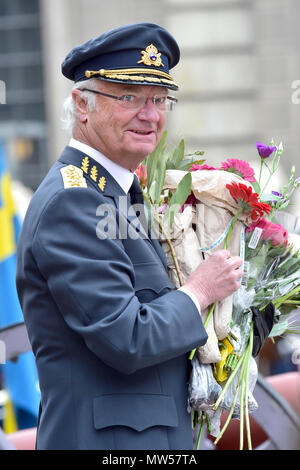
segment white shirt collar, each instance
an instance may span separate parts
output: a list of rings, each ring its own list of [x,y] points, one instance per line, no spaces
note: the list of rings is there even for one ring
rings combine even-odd
[[[127,194],[132,184],[134,176],[134,173],[117,164],[102,154],[102,153],[86,144],[83,143],[71,137],[69,144],[72,147],[86,154],[95,160],[105,168],[117,182],[121,187],[126,194]]]

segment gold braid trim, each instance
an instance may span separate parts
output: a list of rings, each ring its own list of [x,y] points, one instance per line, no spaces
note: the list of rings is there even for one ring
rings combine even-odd
[[[135,76],[131,76],[120,74],[113,74],[106,78],[123,80],[140,81],[144,81],[154,83],[164,83],[176,85],[177,84],[173,81],[162,78],[152,77]]]
[[[92,71],[88,70],[85,73],[86,77],[89,78],[93,75],[98,74],[102,76],[108,76],[111,74],[117,74],[121,73],[128,74],[140,73],[147,74],[153,74],[167,78],[172,80],[172,78],[170,75],[163,71],[151,69],[141,68],[132,68],[128,69],[100,69],[96,71]]]
[[[99,75],[108,78],[113,79],[126,80],[139,81],[143,81],[155,83],[164,83],[173,85],[178,86],[173,80],[171,76],[163,71],[152,70],[141,68],[137,68],[133,69],[128,69],[110,70],[100,69],[97,71],[86,70],[85,75],[88,79],[95,75]],[[155,74],[157,77],[146,77],[142,75],[131,75],[141,73],[151,75]],[[163,77],[159,79],[158,77]]]

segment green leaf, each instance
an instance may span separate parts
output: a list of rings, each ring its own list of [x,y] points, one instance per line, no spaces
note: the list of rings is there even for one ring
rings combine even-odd
[[[168,152],[168,156],[166,164],[166,168],[167,170],[171,169],[175,169],[175,167],[173,157],[174,150],[172,150]]]
[[[274,324],[274,325],[269,335],[269,337],[273,337],[280,336],[288,329],[289,323],[288,325],[288,320],[284,320]]]
[[[283,198],[280,197],[282,196],[278,196],[273,194],[265,194],[267,193],[260,195],[260,201],[263,202],[273,201],[277,201]]]
[[[171,228],[173,224],[175,215],[177,214],[182,206],[185,202],[191,191],[192,177],[190,171],[182,178],[170,200],[168,207],[164,216],[164,221],[169,221],[169,228]]]
[[[205,153],[205,151],[196,151],[191,154],[187,154],[186,156],[195,156],[193,155],[199,156],[203,156]]]
[[[172,157],[174,164],[175,169],[177,169],[182,161],[184,157],[184,152],[185,146],[183,138],[175,149],[173,153],[173,157]]]
[[[184,159],[181,163],[178,168],[179,170],[188,171],[190,167],[194,164],[201,165],[205,162],[205,159],[197,160],[193,160],[192,158],[190,159]]]
[[[166,167],[168,156],[167,152],[163,154],[159,156],[161,157],[157,160],[157,167],[155,186],[155,191],[154,191],[152,200],[154,204],[159,204],[162,190],[164,184],[166,172]]]
[[[148,194],[152,202],[154,201],[156,189],[156,181],[152,181],[151,185],[149,186],[148,184]]]
[[[165,143],[167,135],[167,131],[164,131],[162,136],[157,146],[154,150],[147,158],[147,190],[148,194],[150,194],[149,192],[151,187],[154,180],[157,180],[157,164],[162,155],[165,151],[166,149],[166,145]]]
[[[288,200],[287,200],[281,204],[279,209],[282,210],[283,210],[289,205],[290,201]]]
[[[256,193],[260,194],[261,190],[261,188],[258,182],[255,182],[251,183],[251,184],[254,189]]]

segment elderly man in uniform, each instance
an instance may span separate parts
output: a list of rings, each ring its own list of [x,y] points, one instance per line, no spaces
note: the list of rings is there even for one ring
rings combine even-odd
[[[167,94],[178,87],[168,72],[179,61],[179,48],[173,37],[162,27],[147,22],[117,28],[74,48],[62,63],[62,73],[75,83],[72,93],[74,120],[72,138],[32,198],[23,226],[18,248],[17,288],[38,370],[41,398],[36,449],[192,449],[191,419],[187,411],[187,385],[189,377],[188,351],[207,342],[207,336],[201,320],[201,309],[231,294],[240,287],[241,260],[223,249],[198,266],[182,289],[175,289],[168,277],[164,255],[157,240],[152,240],[142,229],[130,237],[131,218],[124,209],[124,198],[130,206],[130,195],[134,197],[135,169],[155,148],[162,134],[168,112],[177,100]],[[116,230],[116,236],[108,236],[101,221],[106,213],[123,231]]]

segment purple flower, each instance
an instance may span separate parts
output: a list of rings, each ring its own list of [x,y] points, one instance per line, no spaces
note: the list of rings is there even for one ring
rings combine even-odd
[[[158,214],[164,214],[166,212],[168,205],[168,203],[166,203],[164,204],[160,206],[159,206],[157,210]]]
[[[300,184],[300,176],[296,178],[295,181],[295,182],[297,185]]]
[[[279,198],[280,198],[280,199],[282,203],[287,201],[287,200],[283,195],[283,194],[276,191],[271,191],[271,193]],[[279,199],[277,200],[273,200],[269,201],[268,200],[269,204],[273,204],[276,205],[276,204]]]
[[[268,146],[259,142],[256,142],[256,147],[259,154],[261,158],[266,158],[270,156],[273,152],[277,150],[276,146]]]

